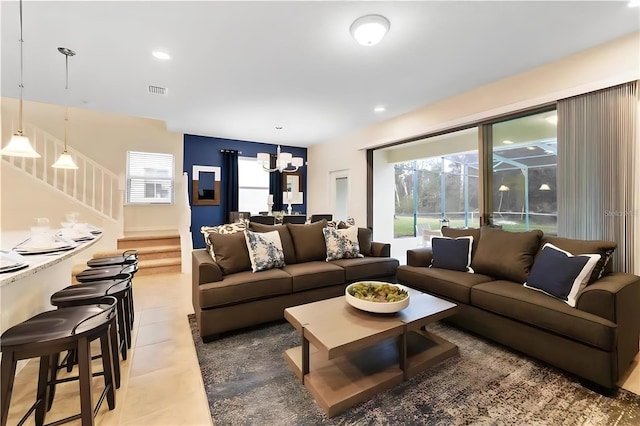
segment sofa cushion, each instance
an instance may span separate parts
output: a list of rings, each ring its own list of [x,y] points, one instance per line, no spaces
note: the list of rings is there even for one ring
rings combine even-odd
[[[200,293],[198,300],[200,307],[204,309],[240,303],[279,295],[290,294],[292,291],[292,279],[290,275],[280,269],[272,269],[255,273],[247,271],[225,276],[222,281],[213,282],[200,285],[198,289]]]
[[[542,246],[546,243],[550,243],[559,248],[575,255],[584,254],[600,254],[601,258],[596,264],[588,281],[588,285],[605,275],[606,268],[617,246],[615,242],[599,240],[583,240],[571,239],[545,235],[542,239]]]
[[[209,235],[214,234],[230,234],[239,232],[243,232],[247,227],[247,223],[244,219],[240,221],[235,223],[219,225],[220,226],[202,226],[200,230],[204,237],[205,242],[208,251],[214,261],[216,260],[214,248],[209,239]]]
[[[249,227],[251,231],[262,233],[266,232],[270,232],[275,230],[279,232],[281,242],[286,264],[290,264],[297,263],[293,241],[286,225],[267,225],[254,222],[250,222]]]
[[[324,261],[314,261],[285,266],[281,269],[292,277],[292,288],[293,292],[302,291],[315,288],[326,287],[338,284],[345,283],[345,270],[341,267],[323,260]]]
[[[370,256],[372,253],[372,243],[373,239],[372,234],[372,229],[359,227],[358,230],[358,240],[360,249],[360,253],[365,256]]]
[[[471,261],[473,237],[471,236],[457,237],[459,238],[439,237],[433,237],[431,241],[433,257],[431,267],[474,273],[473,269],[470,267]]]
[[[562,300],[570,306],[575,307],[577,294],[585,287],[594,267],[601,257],[599,254],[588,254],[575,256],[570,253],[560,249],[547,242],[536,258],[524,286],[544,293]]]
[[[327,227],[322,230],[325,241],[327,257],[326,256],[326,261],[348,258],[359,258],[364,256],[360,253],[360,249],[357,236],[358,232],[357,227],[352,227],[345,229],[338,229]]]
[[[386,257],[363,257],[365,258],[343,259],[336,260],[329,262],[345,269],[345,278],[347,282],[380,277],[394,276],[398,267],[399,263],[397,259]]]
[[[542,232],[538,230],[523,232],[511,232],[489,227],[482,227],[476,254],[473,258],[472,265],[473,270],[478,273],[521,283],[525,282],[539,247]]]
[[[313,261],[324,261],[326,258],[326,247],[322,229],[326,227],[328,221],[324,220],[309,224],[294,224],[286,223],[287,227],[291,235],[295,249],[296,257],[298,263]]]
[[[423,291],[455,301],[468,304],[470,303],[470,288],[481,283],[495,280],[492,277],[479,274],[470,274],[466,272],[455,271],[437,268],[418,267],[410,266],[400,266],[397,270],[397,276],[398,282]]]
[[[280,267],[285,266],[284,255],[278,231],[274,231],[263,233],[259,233],[247,230],[244,233],[251,263],[252,271],[257,272]]]
[[[238,272],[251,270],[251,264],[243,231],[229,234],[210,233],[207,238],[210,242],[211,246],[215,248],[215,261],[219,266],[224,275],[232,274]]]
[[[615,347],[617,326],[610,321],[592,314],[571,307],[562,301],[539,292],[532,291],[517,283],[509,281],[493,281],[474,286],[471,290],[471,305],[557,334],[611,352]]]
[[[472,260],[475,255],[480,238],[481,232],[481,228],[451,228],[446,226],[441,228],[441,232],[444,237],[457,238],[467,236],[473,237],[472,250]]]

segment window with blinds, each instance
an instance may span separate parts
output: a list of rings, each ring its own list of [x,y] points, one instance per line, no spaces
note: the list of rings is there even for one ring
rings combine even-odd
[[[127,204],[157,204],[173,203],[174,185],[174,156],[170,154],[127,151],[126,200]]]

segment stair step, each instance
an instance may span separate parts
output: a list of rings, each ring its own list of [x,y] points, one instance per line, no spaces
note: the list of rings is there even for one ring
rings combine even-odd
[[[181,272],[181,258],[179,257],[177,258],[156,259],[146,260],[140,260],[138,265],[139,271],[138,269],[137,275],[148,275],[162,273],[177,272]]]
[[[131,249],[131,248],[140,250],[142,248],[162,246],[173,245],[180,245],[180,234],[171,233],[169,234],[139,235],[130,235],[118,239],[117,245],[118,249]]]
[[[138,256],[140,261],[147,260],[169,258],[181,258],[181,245],[158,245],[160,246],[142,247],[138,248]],[[125,251],[121,249],[122,250],[114,250],[97,252],[93,254],[93,258],[116,256],[120,255]]]

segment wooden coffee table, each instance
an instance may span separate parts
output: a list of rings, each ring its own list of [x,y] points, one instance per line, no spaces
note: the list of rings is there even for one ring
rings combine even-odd
[[[430,295],[410,289],[410,306],[396,314],[375,314],[362,311],[350,306],[343,296],[285,309],[285,318],[301,333],[302,345],[285,351],[285,359],[328,416],[332,417],[359,403],[367,400],[376,394],[390,388],[459,352],[457,346],[423,329],[426,324],[445,318],[455,313],[457,305]]]

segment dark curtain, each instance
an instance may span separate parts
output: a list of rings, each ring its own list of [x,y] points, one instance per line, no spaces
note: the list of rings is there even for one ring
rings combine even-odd
[[[223,218],[228,218],[231,211],[238,211],[239,193],[238,166],[238,152],[233,150],[222,150],[222,164],[221,171],[222,175],[221,179],[222,191],[222,204],[224,208]]]
[[[272,209],[274,211],[279,211],[283,210],[283,200],[282,195],[283,191],[282,180],[282,174],[277,171],[270,173],[269,192],[273,197],[274,203]],[[276,156],[271,154],[270,168],[276,168]]]

